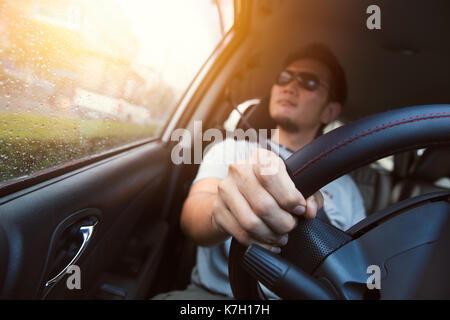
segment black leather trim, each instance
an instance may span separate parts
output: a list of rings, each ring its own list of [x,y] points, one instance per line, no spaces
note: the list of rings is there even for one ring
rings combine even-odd
[[[357,168],[381,158],[394,153],[407,150],[450,143],[450,105],[426,105],[393,110],[365,118],[339,128],[316,139],[286,160],[286,166],[295,184],[305,197],[308,197],[325,185],[343,175]]]

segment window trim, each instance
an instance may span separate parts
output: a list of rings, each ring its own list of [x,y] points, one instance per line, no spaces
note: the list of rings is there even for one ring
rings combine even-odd
[[[239,0],[234,0],[234,6],[235,18],[233,27],[227,33],[220,42],[194,78],[180,99],[176,107],[170,115],[169,120],[163,128],[161,138],[164,143],[169,143],[172,132],[177,128],[182,127],[188,123],[194,111],[195,107],[203,96],[205,91],[210,87],[210,83],[215,79],[222,68],[222,64],[227,61],[235,48],[241,43],[249,28],[251,8],[251,1]]]
[[[71,161],[38,171],[30,175],[14,178],[0,183],[0,198],[10,194],[30,187],[76,170],[115,156],[149,143],[155,142],[159,140],[159,137],[152,137],[139,140],[108,150],[104,152],[92,155]]]

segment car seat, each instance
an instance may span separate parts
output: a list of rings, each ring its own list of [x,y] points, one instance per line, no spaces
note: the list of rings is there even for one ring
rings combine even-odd
[[[420,195],[433,192],[444,191],[450,189],[450,184],[439,184],[438,181],[450,177],[450,147],[446,147],[442,148],[426,149],[420,158],[419,156],[413,164],[412,164],[408,175],[395,186],[399,201]]]
[[[360,168],[351,172],[350,175],[357,185],[361,193],[366,211],[366,215],[368,216],[373,213],[383,209],[390,204],[392,189],[392,178],[389,171],[374,163]]]

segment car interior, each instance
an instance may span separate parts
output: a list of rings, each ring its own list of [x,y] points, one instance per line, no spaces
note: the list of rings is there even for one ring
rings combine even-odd
[[[190,274],[195,262],[196,246],[182,233],[179,223],[181,210],[199,166],[195,164],[173,164],[170,153],[178,142],[171,134],[178,128],[188,129],[195,139],[194,121],[201,119],[204,131],[211,127],[229,131],[250,125],[256,129],[270,129],[275,126],[269,117],[266,102],[272,84],[287,54],[310,43],[325,43],[338,57],[346,72],[349,90],[348,98],[338,122],[320,140],[325,143],[329,134],[367,117],[386,112],[394,112],[412,106],[439,107],[434,112],[449,113],[450,56],[450,22],[444,14],[450,9],[448,1],[400,1],[266,0],[235,0],[235,24],[216,48],[183,95],[160,136],[155,139],[141,140],[79,162],[75,161],[58,169],[0,186],[0,299],[57,299],[130,300],[149,299],[159,293],[184,289],[190,282]],[[370,157],[344,172],[352,176],[362,194],[369,223],[348,232],[354,239],[373,227],[394,219],[402,209],[419,207],[419,202],[410,203],[411,199],[420,199],[421,203],[442,205],[435,210],[443,213],[428,232],[440,232],[422,241],[434,245],[446,225],[450,211],[450,158],[448,118],[434,119],[430,130],[440,130],[439,137],[408,145],[405,133],[401,133],[404,145],[392,153],[384,149],[378,158]],[[336,276],[340,291],[331,298],[357,299],[414,298],[418,296],[394,290],[395,281],[373,296],[361,288],[359,281],[347,282]],[[81,290],[67,290],[64,279],[66,268],[75,261],[82,271]],[[375,3],[381,8],[381,30],[370,30],[366,27],[367,7]],[[445,285],[441,292],[436,293],[436,287],[423,289],[425,298],[436,296],[450,298],[449,286]],[[255,299],[255,292],[233,287],[237,298]],[[323,262],[322,268],[315,266],[315,277],[326,277],[329,266]],[[394,130],[391,139],[388,133],[376,142],[388,146],[398,132]],[[288,298],[317,298],[330,296],[289,294],[282,296]],[[431,268],[443,269],[449,261],[433,260]],[[228,124],[241,105],[246,105],[232,125]],[[235,264],[235,284],[243,270]],[[443,252],[448,248],[447,238],[441,237],[446,244],[436,247]],[[443,271],[441,283],[450,283],[448,275]],[[428,266],[422,265],[412,275],[420,274]],[[193,152],[193,141],[183,152]],[[348,242],[342,242],[338,247],[346,250]],[[431,275],[428,283],[440,283]],[[372,247],[364,242],[361,246],[370,251]],[[384,249],[374,249],[374,256]],[[387,259],[399,255],[394,251]],[[383,217],[371,220],[381,212]],[[242,281],[242,286],[255,284]],[[204,149],[210,142],[201,142]],[[329,251],[320,262],[326,261]],[[319,225],[321,231],[329,229]]]

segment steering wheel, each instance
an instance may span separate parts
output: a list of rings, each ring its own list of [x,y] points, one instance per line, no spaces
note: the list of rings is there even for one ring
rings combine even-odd
[[[440,192],[421,196],[400,202],[369,216],[345,232],[319,219],[300,219],[298,225],[289,235],[289,242],[278,256],[256,245],[245,247],[234,238],[231,244],[228,269],[232,292],[236,299],[261,299],[258,281],[283,299],[407,299],[416,297],[418,281],[427,269],[427,264],[438,241],[443,227],[450,216],[450,192]],[[294,154],[285,161],[288,172],[300,192],[307,198],[332,181],[353,170],[389,155],[408,150],[450,144],[450,105],[424,105],[393,110],[367,117],[332,131],[318,138]]]

